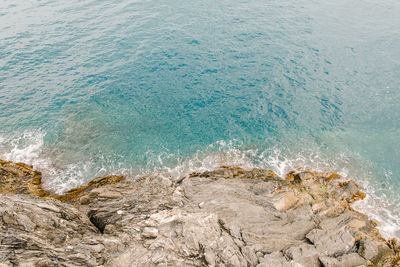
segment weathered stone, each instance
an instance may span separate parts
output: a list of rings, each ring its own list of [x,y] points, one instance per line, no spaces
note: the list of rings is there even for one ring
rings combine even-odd
[[[366,260],[356,253],[351,253],[335,258],[334,258],[326,256],[322,256],[319,258],[324,267],[339,267],[360,266],[366,266],[367,263]]]
[[[36,195],[42,197],[50,195],[50,193],[42,189],[41,182],[41,172],[34,170],[32,166],[27,165],[23,163],[17,163],[0,160],[0,194],[29,194]]]
[[[29,194],[41,197],[48,197],[57,199],[64,202],[68,201],[72,202],[76,200],[93,189],[109,184],[114,184],[120,182],[123,178],[122,176],[114,175],[109,175],[96,178],[91,181],[85,186],[73,189],[62,195],[55,195],[43,189],[41,173],[33,169],[33,167],[22,163],[17,163],[0,160],[0,194]],[[106,194],[104,198],[117,198],[122,196],[120,194],[116,195]]]
[[[302,244],[295,246],[293,246],[284,250],[284,254],[286,258],[290,259],[292,263],[301,266],[319,267],[320,266],[319,259],[320,252],[313,246],[309,244],[302,243]]]
[[[277,251],[270,254],[265,255],[260,261],[260,263],[256,266],[259,267],[268,267],[272,266],[281,267],[291,267],[291,264],[289,263],[281,252]]]
[[[325,254],[329,256],[340,256],[349,253],[355,244],[356,238],[355,240],[354,234],[347,226],[342,228],[329,230],[324,230],[316,229],[312,230],[308,235],[307,233],[307,238],[313,243],[316,248],[320,253]]]
[[[366,238],[363,239],[359,241],[359,247],[358,251],[359,255],[368,260],[374,264],[378,264],[379,263],[381,259],[385,257],[385,255],[390,255],[392,252],[390,248],[383,242],[381,242],[374,240],[374,241],[370,239]]]
[[[98,231],[92,224],[85,215],[72,206],[66,205],[54,199],[41,199],[34,196],[26,195],[0,195],[0,261],[8,263],[19,264],[18,266],[43,266],[55,264],[63,264],[93,266],[101,265],[104,261],[105,255],[101,253],[103,249]],[[81,251],[87,252],[81,258],[76,258],[75,254]],[[64,248],[69,246],[73,249],[69,251]]]
[[[358,253],[363,257],[368,260],[373,261],[373,259],[377,257],[379,253],[379,249],[377,244],[374,242],[368,239],[364,239],[360,241],[360,246],[358,250]]]
[[[52,196],[48,192],[42,195],[43,199],[27,195],[37,192],[27,185],[26,180],[40,189],[40,175],[28,166],[5,162],[0,170],[0,178],[4,185],[11,185],[9,192],[19,195],[0,195],[0,262],[12,266],[258,266],[321,266],[349,266],[372,263],[382,266],[390,266],[398,260],[398,247],[395,242],[386,242],[378,233],[373,222],[366,216],[351,209],[350,204],[363,196],[354,182],[343,182],[337,174],[304,172],[292,174],[285,181],[271,171],[260,169],[248,171],[240,168],[226,167],[213,171],[192,174],[176,181],[167,173],[146,175],[133,180],[123,179],[118,176],[106,176],[95,179],[86,186],[72,190],[61,196]],[[16,178],[18,182],[13,184],[12,179]],[[59,201],[47,197],[53,197],[63,201]]]
[[[158,230],[156,228],[146,227],[143,229],[142,236],[144,238],[156,238],[158,234]]]
[[[76,201],[89,192],[94,189],[97,188],[110,184],[114,184],[120,182],[123,178],[122,176],[114,175],[107,175],[109,176],[104,176],[96,178],[91,181],[85,186],[77,188],[75,188],[66,192],[65,194],[61,195],[54,195],[48,196],[57,199],[64,202],[69,201],[67,202],[72,202]],[[104,198],[118,198],[122,196],[119,192],[103,192],[105,193],[101,196]]]
[[[280,211],[284,211],[294,206],[299,200],[300,199],[296,197],[293,192],[286,192],[284,193],[278,197],[278,199],[273,203],[275,208]]]

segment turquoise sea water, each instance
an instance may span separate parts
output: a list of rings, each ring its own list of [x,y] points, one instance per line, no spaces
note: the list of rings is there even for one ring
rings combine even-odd
[[[396,0],[297,0],[289,1],[267,0],[204,0],[196,1],[174,0],[146,1],[114,0],[73,0],[69,1],[1,0],[0,6],[0,158],[30,163],[43,172],[46,187],[58,192],[80,185],[97,176],[112,172],[134,175],[157,171],[167,171],[177,177],[195,170],[213,169],[221,165],[238,165],[246,168],[257,167],[271,168],[282,175],[293,169],[330,170],[353,178],[361,184],[370,197],[356,206],[381,221],[384,234],[400,236],[400,67],[400,2]]]

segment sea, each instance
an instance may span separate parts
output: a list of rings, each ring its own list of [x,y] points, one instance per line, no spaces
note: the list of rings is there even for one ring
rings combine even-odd
[[[378,221],[381,232],[387,237],[400,237],[400,0],[199,0],[0,0],[0,159],[29,163],[43,173],[44,187],[58,194],[79,186],[98,176],[113,173],[136,177],[145,173],[166,172],[178,178],[194,171],[212,170],[222,165],[271,169],[283,177],[292,170],[332,171],[355,180],[368,197],[353,206]]]

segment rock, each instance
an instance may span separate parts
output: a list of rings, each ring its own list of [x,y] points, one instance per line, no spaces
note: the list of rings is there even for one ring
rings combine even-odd
[[[373,263],[374,264],[378,264],[381,259],[386,255],[390,254],[391,252],[390,248],[383,242],[375,241],[372,240],[367,238],[365,238],[361,240],[360,239],[358,252],[360,256]]]
[[[366,260],[356,253],[351,253],[335,258],[334,258],[326,256],[322,256],[319,258],[324,267],[339,267],[360,266],[366,266]]]
[[[73,202],[89,192],[93,189],[109,184],[114,184],[120,182],[123,178],[122,176],[114,175],[109,175],[96,178],[91,181],[85,186],[73,189],[62,195],[54,195],[43,189],[41,173],[33,169],[33,167],[22,163],[17,163],[0,160],[0,194],[29,194],[41,197],[48,197],[57,199],[64,202],[67,201]],[[103,197],[107,198],[118,198],[122,195],[109,193]]]
[[[317,249],[313,246],[309,244],[302,243],[302,244],[295,246],[290,247],[284,250],[284,254],[286,258],[290,259],[292,263],[296,265],[301,266],[319,267],[320,265],[319,260],[319,256],[320,254]]]
[[[320,253],[325,254],[329,256],[338,256],[349,253],[351,249],[355,246],[355,240],[354,233],[347,227],[337,229],[329,230],[324,230],[316,229],[312,230],[308,235],[307,233],[307,238],[313,243],[316,248]]]
[[[28,195],[0,195],[0,261],[9,264],[19,264],[19,266],[41,266],[63,264],[67,264],[81,266],[96,266],[100,265],[104,262],[105,254],[101,253],[100,247],[103,248],[98,231],[89,220],[86,215],[82,213],[72,206],[66,205],[54,199],[41,199],[37,197]],[[74,255],[83,251],[87,252],[80,257]],[[66,250],[65,247],[71,247],[71,250]]]
[[[373,261],[373,259],[377,257],[379,253],[379,249],[377,244],[374,242],[368,239],[364,239],[360,241],[360,246],[358,250],[358,253],[363,257],[368,260]]]
[[[273,253],[265,255],[260,261],[260,263],[256,266],[259,267],[268,267],[272,266],[279,267],[289,267],[293,266],[289,263],[281,252],[273,252]]]
[[[7,162],[0,162],[0,187],[3,193],[12,193],[17,195],[0,195],[0,263],[12,266],[222,266],[318,266],[348,266],[372,263],[382,266],[389,266],[397,261],[398,251],[395,241],[386,242],[379,234],[373,222],[365,215],[352,210],[350,204],[363,196],[354,182],[345,182],[335,173],[319,173],[305,172],[289,176],[286,180],[265,169],[254,169],[249,171],[239,168],[224,167],[214,171],[195,173],[176,181],[167,173],[145,175],[134,180],[124,179],[119,176],[108,176],[97,178],[85,186],[71,190],[62,196],[55,196],[41,189],[40,174],[28,166]],[[28,194],[41,195],[42,199]]]
[[[279,196],[278,200],[273,203],[274,207],[278,210],[280,211],[284,211],[294,206],[299,200],[294,194],[293,192],[286,192]]]
[[[143,229],[142,236],[144,238],[156,238],[158,234],[158,230],[155,228],[146,227]]]
[[[42,197],[50,195],[50,193],[42,189],[41,182],[41,172],[34,170],[32,166],[27,165],[23,163],[17,163],[0,160],[0,194],[29,194],[36,195]]]
[[[57,199],[63,202],[74,202],[78,200],[83,196],[92,190],[106,185],[113,184],[120,182],[123,178],[122,176],[114,175],[107,175],[109,176],[104,176],[96,178],[89,182],[88,185],[73,189],[68,191],[62,195],[54,195],[48,196]],[[103,198],[112,198],[114,199],[122,197],[121,193],[115,192],[104,192],[101,196]],[[87,199],[82,201],[83,203],[87,202]]]

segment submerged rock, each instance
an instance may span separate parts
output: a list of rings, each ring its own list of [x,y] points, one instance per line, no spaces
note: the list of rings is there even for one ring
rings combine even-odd
[[[337,174],[305,172],[291,175],[284,180],[271,171],[262,169],[247,171],[240,168],[223,167],[218,170],[192,174],[176,181],[168,174],[145,175],[133,181],[117,176],[100,177],[82,188],[72,190],[63,196],[54,197],[49,193],[42,195],[43,199],[28,195],[31,191],[14,189],[9,192],[17,195],[0,195],[0,265],[14,266],[190,266],[396,266],[398,258],[398,246],[394,240],[389,242],[383,239],[375,228],[376,224],[365,215],[351,209],[351,203],[365,196],[354,182],[345,180]],[[0,174],[0,179],[9,179],[7,169]]]

